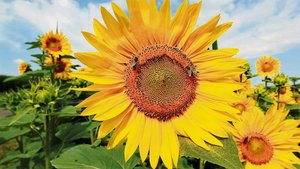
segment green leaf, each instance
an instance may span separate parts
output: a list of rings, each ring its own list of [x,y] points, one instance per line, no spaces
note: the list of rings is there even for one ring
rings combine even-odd
[[[178,169],[193,169],[193,166],[189,165],[187,159],[185,158],[179,158],[178,163]]]
[[[63,117],[67,117],[72,116],[70,117],[75,116],[80,116],[80,115],[77,111],[77,110],[81,110],[73,106],[67,106],[65,107],[61,110],[57,112],[55,112],[49,115],[54,116]]]
[[[0,160],[0,164],[6,163],[12,160],[20,158],[30,158],[36,155],[36,154],[42,147],[42,143],[39,141],[35,141],[37,142],[28,143],[30,144],[25,144],[24,151],[26,152],[22,153],[18,152],[20,151],[12,151],[7,154],[6,157]]]
[[[76,124],[69,123],[63,124],[58,127],[58,131],[55,135],[55,136],[64,141],[70,141],[82,138],[87,135],[89,134],[90,130],[96,128],[101,123],[97,122],[84,122],[80,123],[74,123]]]
[[[30,114],[26,114],[21,118],[20,118],[12,124],[12,126],[16,126],[28,124],[32,122],[34,120],[35,116],[36,115]],[[10,126],[11,121],[14,121],[12,120],[16,118],[15,116],[17,115],[12,115],[14,116],[11,116],[3,118],[0,119],[0,127],[6,127]]]
[[[59,57],[62,58],[73,59],[77,59],[76,58],[70,55],[64,55]]]
[[[32,111],[34,110],[30,107],[27,107],[23,109],[22,105],[21,107],[18,107],[16,113],[16,114],[13,118],[9,124],[10,126],[17,122],[18,121],[27,114],[31,111]]]
[[[24,44],[32,45],[28,48],[27,49],[27,50],[37,48],[39,48],[41,45],[39,41],[35,41],[33,42],[27,42]]]
[[[131,169],[136,165],[137,165],[140,160],[136,154],[135,154],[125,163],[123,154],[124,148],[125,147],[110,149],[112,150],[107,150],[106,148],[102,147],[93,148],[89,145],[80,145],[75,147],[74,147],[65,152],[58,158],[51,161],[52,165],[58,169],[71,169],[75,168],[86,169]]]
[[[294,166],[298,169],[300,169],[300,165],[296,164]]]
[[[287,104],[286,107],[287,109],[294,110],[300,110],[300,104]]]
[[[39,59],[45,57],[47,57],[47,55],[43,54],[33,54],[30,56],[32,56]]]
[[[180,154],[183,156],[195,158],[200,158],[204,160],[206,160],[212,163],[217,164],[226,168],[235,169],[239,169],[243,168],[243,166],[239,159],[238,150],[235,141],[230,137],[227,139],[221,139],[219,140],[223,143],[223,147],[217,146],[215,146],[208,144],[210,151],[208,151],[204,149],[192,142],[189,138],[179,137],[180,145]]]
[[[6,83],[7,82],[21,80],[19,81],[23,80],[25,81],[29,80],[29,77],[32,76],[43,76],[49,72],[45,70],[34,70],[36,71],[31,71],[27,72],[22,75],[18,76],[15,76],[7,78],[4,80],[2,81]]]
[[[4,143],[5,142],[18,136],[20,136],[25,134],[31,131],[30,130],[29,128],[12,127],[7,127],[9,128],[1,129],[0,130],[0,144]]]

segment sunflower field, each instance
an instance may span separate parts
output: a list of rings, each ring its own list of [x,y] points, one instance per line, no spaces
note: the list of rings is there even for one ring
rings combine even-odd
[[[256,62],[255,68],[251,68],[247,60],[234,56],[240,51],[235,48],[221,48],[222,44],[216,41],[232,26],[231,22],[219,23],[220,15],[216,16],[204,24],[196,27],[196,23],[201,6],[201,2],[190,4],[184,0],[173,17],[170,13],[170,0],[164,0],[159,8],[154,0],[127,0],[128,13],[123,11],[118,5],[112,3],[113,14],[103,7],[100,8],[104,24],[94,18],[93,23],[94,32],[81,32],[85,39],[95,50],[91,52],[76,51],[62,31],[50,30],[31,42],[26,42],[29,51],[40,51],[32,54],[31,63],[23,62],[19,65],[19,76],[5,77],[1,78],[0,99],[1,112],[5,111],[9,114],[0,118],[0,168],[39,169],[123,169],[170,168],[189,169],[193,168],[206,169],[300,169],[300,119],[300,77],[290,77],[280,70],[280,61],[272,56],[262,56]],[[263,80],[257,85],[253,85],[251,79],[259,75]],[[31,64],[39,65],[38,69],[32,69]]]

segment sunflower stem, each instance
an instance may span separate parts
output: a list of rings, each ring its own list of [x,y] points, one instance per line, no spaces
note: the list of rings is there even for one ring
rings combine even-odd
[[[278,92],[277,99],[277,110],[279,110],[280,102],[280,96],[281,90],[281,86],[278,86],[278,89],[277,94]]]
[[[265,77],[264,81],[265,83],[265,87],[267,90],[268,84],[267,86],[268,82],[267,80],[268,78],[266,75]]]
[[[44,147],[45,155],[45,169],[51,169],[52,167],[50,161],[50,143],[51,145],[50,138],[50,129],[49,131],[50,126],[49,123],[50,125],[50,117],[48,113],[48,110],[46,110],[46,115],[44,124],[45,136],[46,134],[45,139],[45,143]]]
[[[200,159],[199,162],[199,169],[204,169],[206,161],[202,159]]]
[[[219,49],[218,48],[218,44],[217,39],[212,45],[212,49],[215,50]]]

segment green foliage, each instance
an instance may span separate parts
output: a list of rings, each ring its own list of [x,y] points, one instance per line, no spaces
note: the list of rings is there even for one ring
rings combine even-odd
[[[76,168],[85,169],[130,169],[137,165],[138,164],[140,160],[136,154],[134,155],[125,163],[123,154],[124,148],[125,147],[116,148],[109,150],[103,147],[99,147],[93,148],[89,145],[86,145],[82,144],[84,145],[79,145],[70,149],[64,153],[58,158],[51,161],[52,165],[57,168],[60,169],[72,169]]]
[[[200,147],[194,143],[188,138],[181,137],[179,138],[180,144],[180,155],[182,156],[196,158],[200,158],[200,159],[208,161],[212,163],[217,164],[226,168],[234,169],[238,169],[242,168],[242,165],[239,159],[237,146],[236,145],[235,141],[230,137],[227,139],[221,139],[219,140],[223,143],[223,147],[210,145],[208,144],[210,151],[208,151]]]

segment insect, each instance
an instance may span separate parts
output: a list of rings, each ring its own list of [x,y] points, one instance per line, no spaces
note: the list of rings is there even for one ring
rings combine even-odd
[[[134,56],[132,64],[133,71],[134,70],[137,68],[138,62],[138,57]]]
[[[244,137],[243,144],[249,143],[248,142],[248,137],[246,137],[245,139]]]
[[[187,68],[189,77],[195,76],[197,73],[197,72],[194,67],[188,66],[185,67]]]

